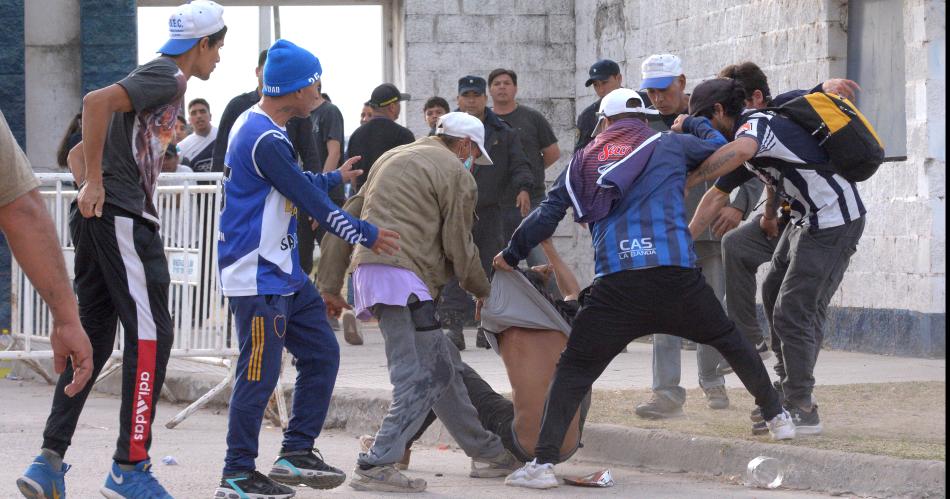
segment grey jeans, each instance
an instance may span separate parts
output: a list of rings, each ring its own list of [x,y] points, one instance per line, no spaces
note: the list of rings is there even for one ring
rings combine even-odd
[[[758,268],[771,260],[779,238],[769,240],[759,225],[763,214],[758,214],[751,220],[728,232],[722,239],[722,257],[725,270],[724,275],[725,296],[727,314],[735,323],[738,330],[754,345],[759,345],[766,337],[758,322],[756,308],[756,276]]]
[[[662,334],[653,334],[653,392],[665,397],[680,405],[685,404],[686,390],[680,386],[681,368],[680,352],[683,338]],[[697,265],[701,267],[703,276],[721,304],[725,294],[723,274],[723,264],[719,242],[711,241],[700,241],[693,243],[697,257]],[[700,386],[705,389],[725,385],[724,376],[716,374],[716,368],[723,359],[720,353],[713,347],[698,343],[696,351]]]
[[[477,459],[492,459],[504,451],[501,439],[496,435],[484,429],[472,404],[459,372],[462,367],[459,353],[438,327],[432,301],[419,302],[413,294],[407,306],[375,305],[372,309],[384,338],[390,381],[393,386],[392,403],[376,435],[374,446],[367,452],[359,455],[357,464],[376,466],[392,464],[400,460],[405,451],[407,443],[419,429],[429,410],[433,410],[455,440],[468,456]]]
[[[788,226],[781,236],[772,260],[771,268],[763,283],[763,302],[773,334],[773,350],[782,362],[776,369],[780,378],[786,402],[809,411],[815,403],[812,393],[815,382],[813,372],[822,343],[827,308],[842,279],[863,232],[865,222],[863,217],[845,225],[813,231],[806,227]]]

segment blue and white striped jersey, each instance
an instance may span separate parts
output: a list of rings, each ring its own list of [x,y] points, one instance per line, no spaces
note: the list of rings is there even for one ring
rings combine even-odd
[[[746,163],[746,168],[740,168],[717,180],[716,187],[726,192],[730,192],[741,184],[755,176],[774,188],[781,199],[790,205],[792,222],[816,229],[835,227],[848,223],[865,215],[866,209],[860,197],[856,184],[830,171],[795,168],[795,165],[823,165],[829,163],[829,158],[819,145],[818,140],[788,118],[764,112],[756,112],[741,118],[737,123],[736,139],[744,137],[753,139],[759,144],[755,157]]]
[[[694,243],[689,233],[685,210],[684,193],[687,173],[696,167],[726,142],[725,138],[713,128],[707,119],[690,117],[684,124],[684,134],[667,132],[661,133],[654,150],[642,173],[622,194],[621,198],[603,218],[588,223],[594,251],[595,278],[622,271],[662,266],[695,267]],[[514,265],[523,260],[534,246],[552,235],[569,207],[575,209],[575,220],[579,214],[567,184],[571,165],[558,178],[545,199],[522,223],[514,233],[503,255],[508,264]],[[599,154],[595,140],[576,153],[572,164],[584,155]],[[631,120],[620,120],[609,127],[607,132],[617,127],[631,126]]]
[[[379,233],[373,225],[353,217],[330,201],[327,192],[341,182],[340,173],[316,174],[302,171],[295,158],[293,147],[286,134],[286,129],[277,125],[256,104],[238,118],[231,131],[225,161],[224,202],[219,224],[218,261],[222,288],[224,296],[286,295],[294,293],[310,282],[300,267],[297,245],[297,206],[302,209],[330,232],[352,244],[359,243],[371,248]]]

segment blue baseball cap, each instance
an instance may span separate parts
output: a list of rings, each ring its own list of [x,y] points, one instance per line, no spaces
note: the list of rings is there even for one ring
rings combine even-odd
[[[214,34],[224,29],[225,25],[223,18],[223,8],[212,0],[194,0],[193,2],[179,6],[169,17],[169,39],[157,52],[168,55],[179,55],[185,53],[197,44],[200,39]]]
[[[308,51],[284,39],[279,39],[269,48],[263,71],[263,83],[262,94],[268,96],[278,96],[287,94],[316,83],[321,78],[322,68],[318,58]]]
[[[589,78],[585,83],[585,87],[588,87],[592,85],[594,81],[606,81],[610,76],[619,75],[620,73],[620,67],[615,61],[608,59],[604,59],[596,62],[589,68]]]
[[[642,80],[639,90],[654,89],[665,89],[669,87],[671,83],[683,73],[681,59],[675,55],[667,54],[655,55],[646,58],[641,65],[641,72]]]
[[[484,96],[486,93],[487,84],[485,79],[478,76],[467,75],[459,79],[458,84],[458,94],[462,96],[465,92],[472,91]]]

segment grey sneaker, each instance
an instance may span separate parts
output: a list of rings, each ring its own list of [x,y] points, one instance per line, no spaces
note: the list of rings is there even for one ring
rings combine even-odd
[[[662,419],[683,416],[682,406],[663,396],[654,393],[649,401],[641,404],[636,407],[635,411],[638,416],[649,419]]]
[[[345,341],[349,344],[354,345],[363,345],[363,337],[359,329],[355,315],[351,310],[344,310],[341,314],[342,327]]]
[[[358,491],[397,492],[411,493],[422,492],[426,489],[426,481],[420,478],[411,479],[400,472],[392,465],[374,467],[363,471],[358,465],[354,471],[354,477],[349,483],[350,487]]]
[[[504,450],[500,455],[490,460],[476,459],[473,458],[471,462],[471,470],[469,476],[473,478],[494,478],[505,477],[522,467],[524,463],[520,461],[513,455],[508,450]]]
[[[707,402],[707,406],[711,409],[716,410],[720,410],[728,408],[730,403],[726,389],[724,385],[717,386],[703,389]]]

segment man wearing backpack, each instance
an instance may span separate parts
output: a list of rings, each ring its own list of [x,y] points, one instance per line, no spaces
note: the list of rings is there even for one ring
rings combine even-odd
[[[815,382],[813,373],[821,338],[820,310],[827,306],[841,280],[863,232],[866,211],[855,183],[832,171],[816,169],[814,165],[829,165],[831,159],[812,133],[779,113],[768,111],[744,113],[746,94],[741,84],[731,79],[721,78],[704,82],[694,89],[689,106],[690,115],[710,118],[712,124],[732,142],[721,148],[688,176],[687,188],[711,178],[720,177],[704,197],[689,226],[691,234],[697,234],[706,228],[729,198],[729,192],[755,176],[768,186],[768,199],[761,226],[770,238],[778,235],[776,209],[779,199],[789,204],[790,222],[778,241],[770,270],[763,285],[763,301],[774,336],[780,343],[772,348],[783,361],[779,374],[786,408],[793,417],[798,434],[819,434],[823,430],[813,392]]]
[[[744,224],[722,236],[722,255],[725,272],[726,312],[736,325],[759,350],[764,360],[773,354],[767,347],[768,341],[758,322],[756,308],[756,276],[758,268],[771,260],[779,237],[768,237],[761,228],[762,212],[750,218],[752,223]],[[856,91],[861,88],[854,82],[846,79],[830,79],[809,90],[794,90],[772,97],[766,74],[754,62],[747,61],[724,67],[719,73],[719,77],[735,79],[745,90],[745,106],[747,110],[763,109],[769,106],[779,106],[795,98],[809,93],[821,91],[838,94],[852,100]],[[788,218],[783,205],[778,213],[779,232],[783,231]],[[767,431],[763,422],[757,422],[753,427],[753,433],[763,433]],[[717,370],[723,374],[732,372],[731,366],[722,362]],[[821,308],[819,318],[823,324],[825,310]],[[781,372],[783,360],[779,357],[777,369]],[[751,183],[760,185],[760,181],[754,178]],[[820,335],[816,343],[821,346]]]

